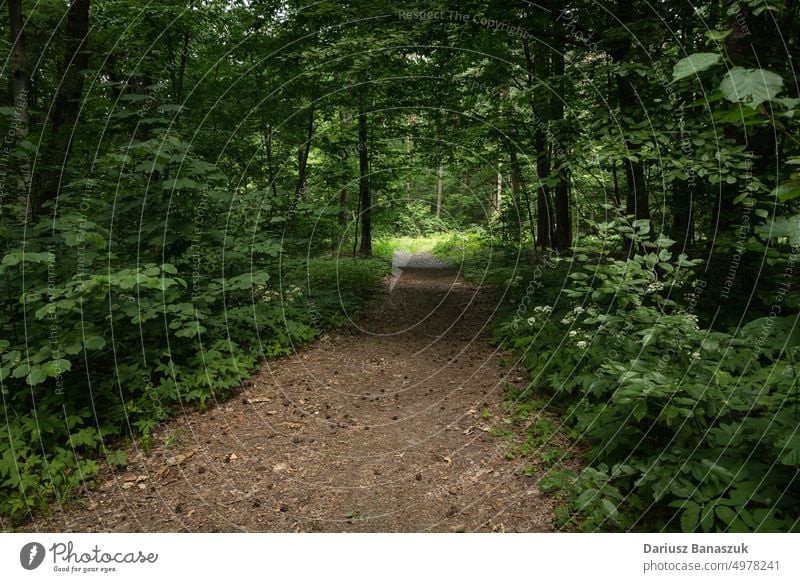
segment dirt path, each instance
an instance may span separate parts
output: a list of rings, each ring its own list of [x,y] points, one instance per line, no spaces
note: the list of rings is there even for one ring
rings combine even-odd
[[[486,342],[487,323],[497,300],[489,290],[469,288],[452,269],[405,269],[385,286],[375,310],[351,327],[324,338],[313,348],[292,357],[268,363],[241,395],[204,413],[189,413],[161,431],[149,456],[133,452],[126,473],[104,473],[101,485],[87,496],[85,506],[52,515],[48,520],[34,523],[29,529],[59,531],[544,531],[552,529],[552,502],[537,491],[536,477],[524,477],[521,470],[531,460],[507,460],[504,456],[510,441],[489,435],[490,426],[503,426],[500,405],[504,383],[521,383],[519,373],[500,366],[501,356]]]

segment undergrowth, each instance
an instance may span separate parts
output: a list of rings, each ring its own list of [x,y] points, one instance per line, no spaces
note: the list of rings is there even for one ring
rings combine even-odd
[[[564,433],[586,450],[584,469],[576,471],[555,463],[540,484],[544,491],[567,496],[558,514],[560,527],[588,531],[650,530],[707,531],[799,531],[800,468],[800,398],[798,386],[800,351],[796,315],[761,314],[739,327],[721,330],[701,328],[694,310],[705,284],[693,275],[700,262],[671,252],[674,242],[663,236],[650,237],[648,222],[622,219],[597,225],[600,244],[578,248],[568,257],[551,256],[518,269],[505,281],[510,299],[495,326],[496,342],[519,355],[530,373],[530,386],[522,393],[509,395],[509,404],[518,407],[545,401],[560,409],[566,427]],[[510,453],[546,455],[558,459],[558,450],[542,450],[542,433],[550,438],[552,430],[533,424],[528,447]],[[629,258],[604,252],[604,237],[629,237],[641,250]]]

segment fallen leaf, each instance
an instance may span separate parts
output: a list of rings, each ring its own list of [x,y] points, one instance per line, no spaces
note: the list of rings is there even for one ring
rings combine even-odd
[[[254,398],[252,399],[246,399],[246,403],[251,405],[255,404],[271,402],[271,398]]]

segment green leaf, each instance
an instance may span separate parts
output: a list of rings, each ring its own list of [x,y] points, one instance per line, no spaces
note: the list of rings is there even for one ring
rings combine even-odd
[[[38,366],[34,366],[29,373],[26,378],[27,383],[32,386],[42,383],[48,376],[44,368]]]
[[[726,38],[732,33],[732,29],[727,29],[725,30],[709,30],[705,33],[707,38],[712,41],[720,41]]]
[[[103,337],[97,336],[92,336],[84,338],[84,345],[86,350],[98,350],[104,348],[106,343]]]
[[[779,202],[784,202],[800,197],[800,181],[791,180],[781,184],[771,191],[770,196],[776,196]]]
[[[727,100],[736,103],[743,103],[755,109],[762,103],[776,97],[781,91],[783,87],[783,80],[780,75],[763,69],[748,69],[741,67],[735,67],[726,74],[721,83],[720,88]]]
[[[736,512],[730,508],[725,506],[717,505],[715,511],[717,516],[724,522],[729,525],[735,520],[736,516]]]
[[[680,518],[681,531],[685,533],[690,533],[695,531],[700,522],[700,507],[696,505],[687,505]]]
[[[603,499],[600,501],[600,505],[604,514],[608,517],[612,519],[616,518],[618,511],[617,507],[614,503],[607,499]]]
[[[772,220],[769,220],[762,225],[756,225],[755,230],[758,235],[765,240],[786,237],[791,245],[800,244],[800,215],[794,216],[789,216],[779,217]]]
[[[49,362],[42,367],[47,376],[54,377],[58,376],[71,369],[71,364],[68,360],[62,359],[54,360]]]
[[[682,59],[676,63],[673,69],[673,82],[696,74],[700,72],[704,71],[721,62],[721,55],[717,53],[695,53]]]
[[[633,410],[633,415],[637,422],[642,420],[646,416],[647,412],[647,405],[646,400],[642,399],[638,400]]]

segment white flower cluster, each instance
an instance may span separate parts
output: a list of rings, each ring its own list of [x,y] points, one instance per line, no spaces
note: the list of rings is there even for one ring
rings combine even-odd
[[[278,291],[270,290],[265,290],[261,292],[261,300],[266,303],[270,303],[273,299],[277,299],[280,297],[280,293]]]
[[[576,343],[576,347],[579,349],[585,349],[588,345],[589,344],[585,341],[581,340]]]
[[[649,284],[646,289],[646,293],[651,293],[663,290],[664,288],[664,284],[660,282],[655,282],[650,284]]]
[[[538,306],[534,307],[533,311],[537,313],[548,313],[552,312],[552,306],[548,306],[544,305],[546,306]]]
[[[303,289],[298,286],[290,286],[286,291],[285,295],[287,302],[292,303],[297,299],[303,296]]]

